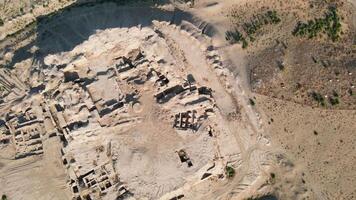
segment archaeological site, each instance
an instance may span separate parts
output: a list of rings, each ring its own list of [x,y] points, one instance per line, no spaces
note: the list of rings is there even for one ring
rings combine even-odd
[[[356,149],[356,99],[354,86],[356,82],[356,13],[354,1],[290,0],[230,0],[53,0],[0,0],[0,121],[0,200],[264,200],[349,200],[356,199]]]

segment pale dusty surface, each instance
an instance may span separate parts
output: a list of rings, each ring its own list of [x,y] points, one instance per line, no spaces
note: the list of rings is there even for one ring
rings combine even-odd
[[[247,104],[242,91],[220,59],[220,55],[211,44],[211,40],[190,22],[177,19],[177,25],[167,22],[173,15],[170,10],[155,10],[157,17],[146,19],[150,11],[146,8],[121,8],[109,3],[87,8],[76,8],[74,12],[65,13],[61,20],[51,24],[41,24],[45,30],[38,33],[35,47],[30,48],[35,56],[22,60],[17,58],[14,71],[5,70],[8,76],[3,77],[4,87],[4,101],[2,109],[9,113],[4,116],[9,133],[4,133],[5,148],[15,148],[15,152],[7,157],[16,156],[13,162],[34,157],[40,159],[38,163],[46,163],[47,144],[53,137],[57,139],[58,148],[49,152],[62,152],[61,164],[55,165],[57,169],[66,174],[65,186],[49,186],[43,182],[37,183],[30,179],[25,180],[37,187],[50,187],[59,191],[54,194],[68,193],[75,198],[108,199],[120,198],[137,199],[197,199],[208,198],[225,199],[232,195],[230,190],[221,189],[227,186],[242,196],[249,195],[249,190],[261,185],[269,177],[262,173],[273,160],[266,148],[269,142],[258,134],[260,128],[256,116]],[[29,193],[19,193],[20,197],[13,196],[19,187],[3,187],[2,192],[12,198],[23,198],[48,199]],[[235,169],[236,173],[233,183],[225,176],[225,169],[227,165]],[[141,15],[134,18],[123,16],[133,11],[146,9]],[[13,177],[5,176],[3,182],[16,182]],[[9,76],[20,77],[18,81],[13,83]],[[56,195],[52,198],[65,198],[64,195]],[[115,20],[116,14],[120,13],[119,21]],[[72,16],[82,16],[74,21]],[[20,102],[14,99],[25,98]],[[10,161],[8,166],[15,166]],[[20,178],[24,175],[20,174],[16,178]],[[261,191],[268,190],[264,186]],[[12,139],[7,134],[14,135]],[[83,28],[76,28],[79,24]]]

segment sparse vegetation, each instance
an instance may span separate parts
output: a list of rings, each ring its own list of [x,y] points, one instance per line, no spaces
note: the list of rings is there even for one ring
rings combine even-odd
[[[8,200],[7,195],[3,194],[1,198],[1,200]]]
[[[231,42],[232,43],[234,43],[242,41],[244,38],[242,34],[236,29],[232,31],[227,31],[225,34],[225,39]]]
[[[283,71],[285,68],[284,63],[281,61],[277,61],[277,65],[280,70]]]
[[[0,26],[3,26],[4,25],[4,21],[0,18]]]
[[[339,104],[339,101],[338,97],[329,97],[329,100],[330,104],[334,106],[335,105]]]
[[[324,106],[326,105],[325,98],[319,93],[314,91],[314,92],[311,93],[312,98],[316,101],[321,105]],[[339,98],[339,96],[337,92],[335,91],[334,90],[332,96],[327,97],[327,99],[332,106],[338,105],[340,103]]]
[[[329,100],[330,104],[334,106],[335,105],[339,104],[340,102],[339,101],[339,97],[338,93],[334,90],[333,91],[333,96],[329,97]]]
[[[249,197],[245,200],[277,200],[277,198],[275,196],[271,195],[264,195],[266,196],[256,197]]]
[[[333,96],[335,97],[339,97],[338,93],[334,90],[333,91]]]
[[[249,97],[249,101],[250,105],[254,106],[255,104],[254,100],[250,98]]]
[[[303,22],[299,22],[293,32],[294,37],[295,36],[300,36],[304,37],[313,38],[317,36],[322,32],[322,33],[326,33],[329,38],[333,41],[336,41],[340,36],[341,28],[340,17],[338,16],[337,9],[334,7],[330,7],[326,13],[324,18],[317,18],[313,20],[309,20],[307,23]]]
[[[321,94],[314,91],[311,95],[313,99],[319,103],[320,105],[325,106],[325,100],[323,96]]]
[[[353,92],[351,88],[347,90],[349,91],[348,92],[351,97],[353,94]]]
[[[242,48],[247,48],[248,44],[248,42],[254,42],[255,40],[255,35],[257,31],[261,29],[264,25],[273,24],[278,24],[281,20],[277,14],[277,12],[273,10],[273,11],[269,10],[263,14],[259,14],[256,16],[249,22],[244,23],[240,26],[236,26],[233,30],[226,31],[225,35],[225,39],[231,43],[232,44],[238,43],[242,43]]]
[[[235,173],[234,167],[233,169],[231,166],[226,166],[225,171],[226,176],[229,178],[230,178],[234,177]]]

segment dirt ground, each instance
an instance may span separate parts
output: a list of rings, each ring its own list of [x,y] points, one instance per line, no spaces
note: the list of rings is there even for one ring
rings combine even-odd
[[[236,74],[240,82],[251,90],[250,96],[256,103],[255,107],[261,115],[266,136],[271,139],[273,148],[286,158],[286,168],[275,168],[278,183],[275,188],[281,199],[355,199],[355,192],[353,186],[355,182],[354,164],[355,144],[355,95],[350,95],[349,90],[354,90],[355,78],[355,51],[354,47],[355,29],[355,8],[351,4],[356,2],[339,2],[339,11],[343,19],[343,34],[341,39],[334,43],[323,38],[309,39],[294,38],[291,34],[298,20],[304,21],[322,16],[326,6],[322,1],[257,1],[217,2],[197,1],[196,6],[203,6],[195,13],[205,18],[213,16],[211,22],[218,28],[214,35],[217,43],[231,64],[230,70]],[[275,26],[267,26],[257,32],[256,39],[246,50],[241,49],[241,45],[226,45],[220,38],[224,38],[224,33],[236,24],[248,21],[251,17],[268,9],[276,10],[281,16],[282,22]],[[341,96],[340,104],[332,106],[328,101],[326,106],[322,106],[313,100],[308,94],[313,91],[319,91],[326,99],[335,91]],[[279,60],[283,62],[285,68],[282,72],[278,67]],[[330,61],[330,65],[325,67],[321,64],[323,59]],[[221,15],[230,16],[230,23],[223,19]],[[232,14],[239,16],[231,19]],[[313,57],[318,59],[313,61]]]
[[[288,154],[291,161],[300,172],[296,180],[302,183],[306,188],[314,193],[316,199],[355,199],[355,192],[354,188],[349,186],[354,185],[356,176],[355,171],[355,145],[356,139],[354,135],[356,128],[355,122],[356,112],[353,110],[327,110],[318,108],[314,108],[259,95],[256,95],[256,104],[262,109],[265,114],[264,118],[265,126],[268,127],[268,132],[275,147],[280,149]],[[286,176],[286,174],[278,174],[275,176]],[[283,188],[280,192],[284,193]]]
[[[53,139],[46,141],[44,148],[46,152],[43,156],[34,157],[30,157],[20,160],[13,160],[9,150],[5,149],[1,149],[1,162],[0,175],[1,194],[13,194],[8,198],[15,199],[52,199],[65,200],[71,198],[70,192],[65,183],[66,175],[61,160],[60,149],[61,147],[59,141],[55,137]]]

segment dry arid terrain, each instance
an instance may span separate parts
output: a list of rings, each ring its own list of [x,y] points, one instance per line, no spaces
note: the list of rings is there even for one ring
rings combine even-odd
[[[356,3],[351,0],[108,0],[0,0],[0,200],[200,200],[356,200]]]

